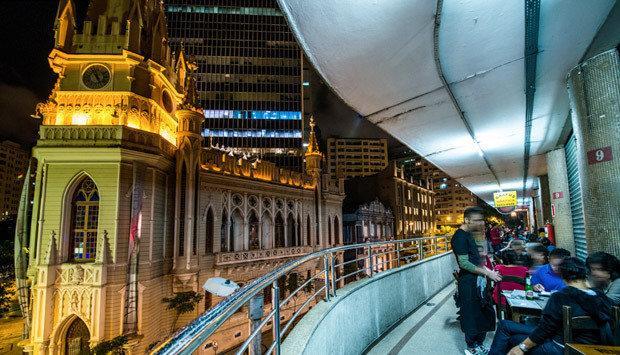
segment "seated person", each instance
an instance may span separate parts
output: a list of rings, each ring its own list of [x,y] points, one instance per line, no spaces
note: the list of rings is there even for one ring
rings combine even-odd
[[[586,262],[590,275],[590,282],[593,287],[603,291],[613,302],[616,305],[620,305],[620,261],[613,255],[603,252],[596,252],[587,258]]]
[[[553,245],[549,239],[550,238],[543,238],[541,241],[541,243],[543,246],[547,248],[548,252],[550,252],[557,248]]]
[[[504,280],[495,283],[495,286],[493,292],[493,299],[497,305],[499,303],[500,295],[501,291],[521,290],[525,290],[525,279],[527,275],[528,268],[523,263],[525,262],[524,258],[519,255],[513,250],[506,250],[501,255],[502,264],[496,265],[494,270],[498,272],[502,277],[507,276],[517,277],[523,279],[523,284],[508,280]],[[504,297],[501,297],[501,304],[505,306],[506,302]]]
[[[574,257],[570,257],[565,259],[559,267],[560,274],[567,286],[561,290],[552,294],[550,298],[542,312],[542,316],[537,326],[522,324],[506,320],[501,321],[497,330],[488,355],[520,355],[525,353],[537,355],[542,354],[560,355],[564,353],[563,328],[563,306],[570,306],[573,316],[590,316],[601,328],[610,330],[607,326],[611,320],[611,301],[600,291],[588,288],[586,266],[582,261]],[[573,341],[577,343],[594,344],[601,344],[609,342],[611,334],[598,330],[574,330],[573,335]]]
[[[549,263],[540,267],[532,276],[531,283],[533,285],[533,289],[538,292],[545,291],[550,292],[559,290],[565,287],[565,284],[559,274],[559,267],[565,257],[570,257],[570,252],[562,248],[558,248],[549,254]]]
[[[527,247],[527,252],[530,257],[532,262],[530,266],[530,273],[533,273],[539,269],[539,268],[548,263],[548,249],[541,244],[538,243],[528,248]]]
[[[514,250],[517,254],[521,254],[525,253],[525,244],[523,240],[517,239],[513,239],[508,243],[507,247],[501,250],[500,252],[502,252],[506,250]]]

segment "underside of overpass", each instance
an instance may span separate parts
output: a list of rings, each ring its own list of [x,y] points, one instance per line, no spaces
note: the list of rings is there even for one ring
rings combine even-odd
[[[581,59],[614,5],[614,0],[579,1],[573,0],[476,1],[472,0],[406,0],[382,1],[278,0],[306,54],[325,81],[351,107],[438,167],[492,205],[492,192],[517,189],[522,203],[529,203],[531,188],[536,188],[536,177],[546,173],[545,154],[560,144],[569,119],[569,102],[566,90],[566,75]]]

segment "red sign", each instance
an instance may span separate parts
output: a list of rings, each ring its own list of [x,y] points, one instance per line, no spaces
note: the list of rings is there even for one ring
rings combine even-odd
[[[551,204],[551,214],[553,218],[557,215],[556,214],[555,204]]]
[[[563,192],[561,191],[557,192],[553,192],[552,195],[552,199],[562,199],[563,197]]]
[[[611,161],[613,158],[611,147],[612,146],[609,146],[605,147],[591,150],[587,152],[588,164],[590,165],[607,161]]]

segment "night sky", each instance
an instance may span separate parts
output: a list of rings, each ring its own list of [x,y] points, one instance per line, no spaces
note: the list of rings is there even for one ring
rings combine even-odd
[[[56,77],[49,67],[47,57],[53,46],[53,24],[59,0],[1,0],[0,12],[0,140],[9,139],[28,147],[35,145],[39,121],[31,117],[38,102],[45,101],[51,92]],[[391,147],[399,144],[386,133],[362,118],[338,98],[321,80],[317,75],[310,79],[315,96],[315,117],[320,128],[322,137],[338,136],[351,138],[356,137],[389,138]],[[88,0],[75,1],[79,14],[84,12]]]

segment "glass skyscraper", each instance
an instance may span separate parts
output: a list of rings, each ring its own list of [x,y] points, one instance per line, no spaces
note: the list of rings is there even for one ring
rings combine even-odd
[[[302,165],[304,81],[303,76],[303,54],[275,0],[171,0],[166,2],[166,12],[171,46],[178,52],[182,44],[187,54],[194,57],[198,65],[197,81],[200,105],[205,109],[205,121],[203,133],[207,145],[211,144],[232,149],[237,152],[275,162],[280,166],[300,170]]]

